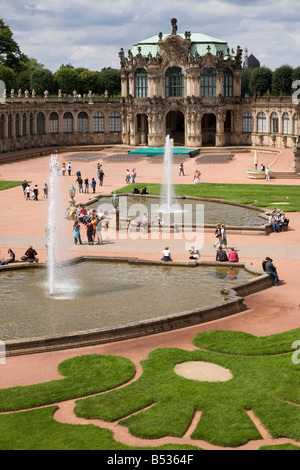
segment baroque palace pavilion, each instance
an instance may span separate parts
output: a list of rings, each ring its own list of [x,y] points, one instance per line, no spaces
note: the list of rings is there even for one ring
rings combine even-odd
[[[10,97],[0,100],[0,153],[40,147],[116,144],[162,146],[168,134],[174,139],[175,145],[194,147],[261,146],[289,148],[296,148],[299,133],[298,124],[298,106],[293,103],[292,96],[261,96],[245,97],[241,96],[242,50],[238,45],[236,51],[230,49],[227,42],[199,33],[186,32],[180,35],[177,31],[177,19],[171,19],[171,34],[161,34],[136,43],[126,55],[122,48],[119,53],[121,70],[121,98],[94,97],[92,91],[87,96],[79,97],[74,89],[73,97],[65,97],[60,91],[57,97],[49,97],[46,90],[42,99],[21,91],[11,90]]]

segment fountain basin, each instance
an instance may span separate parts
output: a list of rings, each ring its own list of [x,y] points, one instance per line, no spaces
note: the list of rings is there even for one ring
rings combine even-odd
[[[241,229],[241,228],[253,230],[261,229],[265,231],[265,225],[269,225],[267,219],[266,211],[264,209],[251,207],[243,204],[226,202],[222,200],[184,196],[175,198],[175,204],[181,207],[182,213],[191,211],[192,216],[191,221],[196,219],[197,206],[203,205],[204,211],[204,227],[208,229],[213,229],[220,222],[225,223],[227,227]],[[130,216],[135,204],[142,205],[140,217],[142,220],[143,212],[147,212],[151,221],[155,223],[155,215],[160,211],[156,208],[161,205],[161,200],[160,196],[149,195],[145,196],[128,194],[119,194],[120,201],[124,196],[127,200],[126,204],[128,213],[121,215],[124,220]],[[111,204],[111,195],[104,194],[91,199],[88,203],[84,204],[85,207],[96,210],[103,204]],[[171,217],[170,224],[178,222],[178,218],[174,221]]]
[[[73,266],[67,266],[71,270],[73,291],[64,296],[50,297],[44,285],[46,270],[32,268],[15,270],[11,267],[0,268],[1,284],[1,317],[0,338],[5,341],[8,355],[15,355],[111,342],[172,330],[221,318],[245,310],[243,298],[235,293],[248,294],[270,285],[270,277],[266,275],[262,276],[241,264],[197,263],[175,263],[170,266],[160,262],[154,263],[136,259],[110,259],[96,258],[78,258]],[[84,282],[78,286],[77,280]]]

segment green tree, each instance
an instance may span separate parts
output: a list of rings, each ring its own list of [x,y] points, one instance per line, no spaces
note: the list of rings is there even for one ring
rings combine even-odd
[[[272,89],[274,94],[278,96],[282,91],[283,96],[284,95],[290,95],[291,93],[293,80],[293,76],[294,70],[291,66],[287,65],[283,65],[275,70],[273,74],[273,80]]]
[[[241,84],[241,89],[242,97],[243,97],[247,94],[251,94],[250,86],[250,82],[253,71],[253,69],[249,67],[242,69]]]
[[[53,75],[51,71],[47,69],[36,69],[31,73],[30,80],[30,84],[31,90],[35,90],[37,95],[39,95],[43,96],[45,90],[46,92],[46,90],[51,94],[53,94],[55,90],[54,89],[54,79]]]
[[[83,70],[79,75],[80,87],[80,92],[83,94],[88,94],[89,91],[96,93],[98,86],[99,73],[87,70]]]
[[[300,67],[296,67],[293,71],[293,81],[300,80]]]
[[[10,94],[11,89],[16,89],[16,73],[10,68],[3,65],[0,65],[0,80],[1,80],[5,83],[5,87],[7,91],[7,94]]]
[[[264,95],[268,90],[272,91],[272,82],[273,74],[272,70],[266,67],[261,67],[256,69],[255,69],[252,74],[250,81],[250,89],[252,93],[257,92],[258,94],[258,92],[262,95]]]
[[[26,57],[21,52],[19,46],[13,38],[13,34],[9,27],[4,23],[3,19],[0,19],[0,64],[7,66],[15,71],[19,71],[21,68],[21,61]]]
[[[98,94],[102,94],[107,90],[109,95],[111,96],[115,95],[119,95],[121,91],[121,77],[120,72],[119,70],[109,67],[107,68],[103,68],[99,74],[98,81]]]
[[[71,66],[71,67],[66,66],[62,66],[54,75],[55,80],[57,84],[58,89],[62,89],[62,93],[70,94],[71,95],[75,89],[78,92],[80,83],[78,74],[75,69]]]

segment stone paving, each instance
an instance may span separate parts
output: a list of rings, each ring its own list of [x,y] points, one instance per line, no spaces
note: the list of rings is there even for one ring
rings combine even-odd
[[[9,358],[5,366],[1,365],[0,388],[39,383],[59,378],[57,367],[59,363],[68,358],[83,354],[98,353],[122,355],[132,360],[140,371],[140,363],[153,349],[169,347],[180,347],[189,351],[192,347],[192,338],[199,332],[210,330],[224,329],[247,332],[259,336],[264,336],[290,330],[300,326],[300,213],[290,213],[289,217],[292,231],[267,236],[255,236],[239,234],[230,235],[229,245],[238,248],[241,261],[251,263],[259,270],[264,256],[272,256],[282,281],[281,285],[250,296],[246,300],[247,310],[232,317],[185,329],[137,339],[85,348]],[[43,198],[42,188],[49,175],[49,156],[0,165],[0,180],[27,180],[39,186],[41,198],[37,202],[25,200],[20,187],[0,192],[1,221],[0,228],[0,241],[1,257],[7,253],[8,248],[13,248],[18,258],[23,255],[29,244],[37,249],[41,262],[46,260],[45,235],[49,200]],[[183,184],[192,184],[195,170],[200,169],[203,181],[218,183],[266,184],[264,180],[249,180],[245,171],[253,166],[254,152],[237,154],[226,166],[205,164],[200,166],[194,159],[185,160],[185,176],[179,176],[177,165],[174,166],[174,183]],[[70,231],[65,236],[68,241],[68,257],[72,258],[81,254],[91,254],[117,256],[136,256],[146,259],[160,259],[165,242],[158,240],[145,241],[121,240],[99,246],[74,246],[72,238],[72,229],[70,224]],[[124,186],[127,164],[120,162],[116,163],[103,159],[102,162],[105,174],[103,187],[97,186],[97,193],[109,193],[119,187]],[[272,149],[258,150],[259,162],[287,172],[291,169],[293,159],[292,150],[282,150],[279,154]],[[150,165],[147,160],[137,160],[134,164],[137,171],[137,183],[161,183],[162,165]],[[80,169],[83,176],[96,177],[97,160],[90,162],[73,163],[72,176],[60,177],[67,205],[69,196],[68,191],[70,184],[76,181],[75,172]],[[173,239],[169,242],[173,258],[180,261],[187,260],[186,243]],[[215,255],[213,234],[205,234],[204,246],[201,251],[202,259],[213,260]],[[297,180],[270,180],[269,185],[292,185],[299,184]],[[76,194],[76,202],[86,202],[93,196],[90,194]],[[105,152],[107,156],[124,152],[120,146]],[[71,154],[66,153],[59,156],[60,164]]]

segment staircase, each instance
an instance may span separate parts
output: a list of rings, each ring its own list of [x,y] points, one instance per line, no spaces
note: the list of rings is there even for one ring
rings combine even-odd
[[[299,173],[291,172],[281,172],[271,171],[271,178],[274,179],[300,179],[300,175]]]

